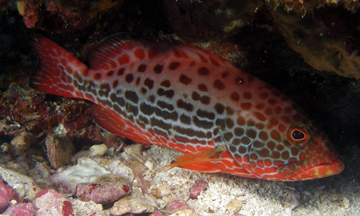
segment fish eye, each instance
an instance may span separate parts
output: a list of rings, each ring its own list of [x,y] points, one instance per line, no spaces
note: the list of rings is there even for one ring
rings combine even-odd
[[[295,128],[295,130],[294,128],[291,132],[291,139],[294,141],[302,141],[306,139],[306,134],[300,130]]]
[[[308,143],[310,139],[310,135],[308,131],[306,126],[301,124],[297,124],[295,125],[294,125],[289,128],[288,128],[286,137],[287,137],[288,142],[300,148],[302,148]]]

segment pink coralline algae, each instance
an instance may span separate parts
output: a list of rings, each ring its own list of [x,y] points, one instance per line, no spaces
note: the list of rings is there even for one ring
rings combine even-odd
[[[34,204],[30,203],[19,203],[21,204],[17,204],[10,206],[4,213],[3,211],[3,215],[18,216],[34,216],[36,211]]]
[[[208,183],[206,181],[200,180],[196,182],[190,189],[190,197],[191,199],[195,199],[199,196],[201,192],[205,190],[208,186]]]
[[[124,183],[126,184],[119,182],[96,182],[94,183],[83,183],[77,184],[76,189],[75,195],[81,200],[84,201],[92,201],[96,203],[103,204],[111,203],[114,202],[120,198],[125,196],[130,193],[131,185]]]
[[[16,192],[10,187],[5,184],[6,183],[0,182],[0,212],[5,210],[9,205],[11,200],[15,198],[16,196]],[[0,179],[1,181],[1,177]]]

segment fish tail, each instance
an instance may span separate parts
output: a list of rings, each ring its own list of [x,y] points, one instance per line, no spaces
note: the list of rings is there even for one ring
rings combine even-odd
[[[75,85],[80,80],[88,73],[88,67],[67,51],[55,43],[40,35],[30,32],[29,37],[32,45],[37,54],[39,62],[35,71],[30,80],[30,87],[40,91],[47,92],[45,93],[75,98],[82,98],[83,94],[76,90]]]

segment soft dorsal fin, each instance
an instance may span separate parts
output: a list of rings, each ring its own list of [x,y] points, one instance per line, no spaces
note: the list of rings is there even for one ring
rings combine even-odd
[[[90,54],[88,60],[90,68],[100,70],[107,70],[118,67],[122,65],[141,60],[150,60],[154,58],[187,58],[198,62],[209,63],[216,66],[223,65],[230,65],[232,64],[201,48],[175,41],[163,40],[158,41],[154,40],[136,40],[130,39],[122,34],[117,34],[106,39],[99,43]]]

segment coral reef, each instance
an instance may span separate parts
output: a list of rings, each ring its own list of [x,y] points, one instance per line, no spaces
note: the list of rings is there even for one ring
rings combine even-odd
[[[107,10],[113,8],[112,11],[122,4],[121,0],[112,2],[111,0],[83,1],[84,0],[66,1],[57,1],[35,0],[28,0],[24,1],[19,1],[17,5],[19,12],[24,18],[25,25],[29,28],[40,28],[44,30],[59,32],[70,31],[76,29],[82,29],[87,27],[92,24],[96,19],[100,17],[99,13]]]

